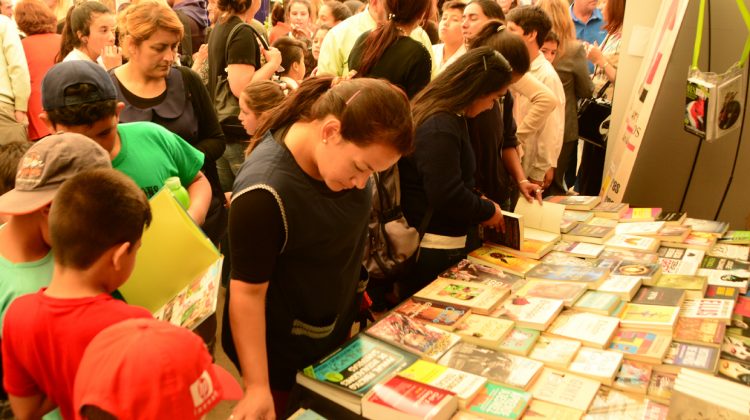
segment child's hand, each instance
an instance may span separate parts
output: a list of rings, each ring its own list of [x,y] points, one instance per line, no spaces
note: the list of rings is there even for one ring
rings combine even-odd
[[[122,65],[122,53],[120,47],[114,46],[105,46],[102,50],[101,55],[102,61],[106,69],[106,70],[110,70],[121,65]]]

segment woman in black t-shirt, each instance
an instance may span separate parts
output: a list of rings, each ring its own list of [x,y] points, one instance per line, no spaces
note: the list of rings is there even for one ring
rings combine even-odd
[[[262,0],[218,0],[217,5],[220,15],[218,21],[209,38],[208,45],[208,60],[209,64],[208,87],[209,94],[215,99],[220,78],[225,78],[231,94],[238,98],[243,90],[251,81],[262,80],[270,80],[281,63],[281,56],[277,49],[273,48],[266,49],[261,47],[259,36],[251,26],[243,23],[250,22],[260,7]],[[247,136],[237,117],[231,117],[220,122],[227,141],[227,147],[223,157],[216,162],[222,189],[226,192],[231,191],[233,180],[244,159],[243,152],[247,145]],[[265,59],[266,63],[262,64],[261,56]]]

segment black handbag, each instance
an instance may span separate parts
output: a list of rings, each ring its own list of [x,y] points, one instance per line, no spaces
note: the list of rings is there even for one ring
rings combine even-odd
[[[238,118],[240,111],[238,98],[232,92],[226,75],[219,75],[213,94],[216,111],[219,122],[223,129],[232,128],[236,128],[244,134],[244,129]],[[225,64],[228,60],[228,53],[229,45],[235,33],[243,26],[247,26],[252,30],[259,45],[266,50],[270,48],[264,38],[250,25],[244,22],[236,25],[230,32],[225,47]]]
[[[578,120],[579,138],[599,148],[606,148],[608,134],[612,109],[612,104],[610,100],[603,97],[604,93],[611,83],[607,81],[594,98],[585,98],[580,101],[578,112]]]

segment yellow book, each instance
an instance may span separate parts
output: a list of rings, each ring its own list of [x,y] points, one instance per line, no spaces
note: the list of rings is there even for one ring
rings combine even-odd
[[[620,323],[623,328],[634,328],[639,329],[672,331],[680,311],[680,307],[653,305],[647,305],[628,303],[625,308],[622,314]]]
[[[424,360],[417,360],[414,364],[403,370],[398,375],[415,381],[448,391],[455,393],[459,400],[459,405],[462,407],[477,394],[487,381],[487,379],[481,376],[444,366]]]

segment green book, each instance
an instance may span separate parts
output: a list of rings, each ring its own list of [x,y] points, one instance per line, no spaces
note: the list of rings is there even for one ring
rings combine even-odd
[[[510,388],[489,382],[487,382],[477,395],[467,406],[468,411],[484,417],[511,419],[519,419],[526,409],[531,399],[531,393]]]
[[[588,291],[574,304],[574,309],[587,312],[591,312],[608,316],[612,314],[618,306],[621,300],[619,296],[613,294],[595,291]]]
[[[534,345],[540,336],[540,331],[527,328],[514,327],[498,348],[499,351],[524,356],[528,355]]]

